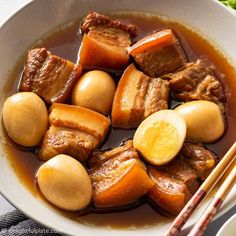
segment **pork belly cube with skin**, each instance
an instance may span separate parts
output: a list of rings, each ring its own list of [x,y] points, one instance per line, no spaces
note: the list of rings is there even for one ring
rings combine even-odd
[[[152,167],[149,167],[148,170],[150,176],[155,182],[155,186],[148,192],[148,196],[152,201],[154,203],[169,213],[175,215],[177,215],[182,209],[191,197],[192,196],[189,191],[186,185],[182,182],[175,179],[170,175],[166,172],[161,170],[158,170]]]
[[[39,152],[39,159],[46,161],[50,159],[59,154],[66,154],[77,159],[82,162],[86,160],[90,154],[97,142],[97,139],[93,136],[85,132],[72,128],[50,126],[49,130],[46,133],[43,140],[41,148]]]
[[[160,31],[153,34],[145,37],[140,40],[131,47],[129,49],[129,53],[134,59],[144,73],[152,77],[158,77],[167,73],[173,72],[184,65],[187,61],[184,51],[179,41],[171,29],[167,29]]]
[[[82,43],[79,52],[78,58],[79,62],[84,68],[89,69],[98,69],[119,70],[124,69],[127,65],[129,61],[129,56],[127,51],[127,47],[131,45],[133,36],[136,36],[136,26],[129,24],[125,24],[117,20],[114,20],[104,15],[94,12],[90,12],[86,17],[81,27],[82,34],[84,32]]]
[[[60,57],[53,55],[48,51],[44,48],[37,48],[29,51],[24,70],[22,76],[19,88],[20,91],[34,92],[42,98],[46,102],[49,104],[56,102],[64,102],[69,96],[74,85],[81,75],[82,73],[82,67]]]
[[[102,115],[94,111],[84,108],[77,106],[55,103],[51,106],[50,111],[49,119],[50,127],[46,133],[43,140],[38,154],[40,160],[44,160],[45,161],[59,154],[66,154],[71,156],[83,162],[88,158],[92,151],[98,147],[98,146],[103,140],[109,128],[110,123],[109,119]]]
[[[100,152],[102,151],[94,151],[92,157],[88,160],[89,165],[91,168],[100,166],[104,163],[110,159],[118,156],[123,160],[133,158],[139,159],[139,156],[137,152],[133,147],[133,141],[131,140],[129,140],[124,143],[124,144],[120,146],[115,148],[108,151]]]
[[[129,142],[120,147],[114,149],[103,153],[101,152],[96,152],[91,158],[90,162],[92,167],[89,172],[93,188],[93,192],[92,199],[95,206],[99,208],[114,207],[126,205],[136,201],[150,190],[155,184],[153,180],[151,180],[146,171],[145,165],[139,159],[138,153],[136,151],[132,146],[132,142]]]
[[[217,156],[212,152],[200,144],[185,143],[180,153],[179,154],[179,158],[187,164],[196,172],[198,177],[202,180],[205,180],[216,165],[217,163]]]
[[[135,66],[132,63],[124,72],[120,80],[118,85],[113,102],[112,111],[112,126],[122,128],[132,128],[136,127],[146,118],[152,114],[160,110],[164,109],[168,109],[168,103],[169,91],[168,82],[159,78],[152,78],[137,70]]]
[[[170,88],[173,94],[176,99],[185,102],[195,100],[206,100],[211,101],[217,104],[222,108],[222,102],[225,99],[223,87],[221,83],[217,77],[214,71],[214,66],[210,65],[209,67],[203,60],[200,59],[192,63],[188,63],[182,68],[176,72],[165,76],[165,78],[169,79],[170,84]]]
[[[197,179],[198,177],[197,173],[187,164],[185,162],[178,158],[175,158],[174,160],[167,164],[168,165],[163,166],[162,170],[168,173],[175,179],[179,181],[184,183],[187,187],[190,193],[193,194],[195,193],[199,186],[199,183]],[[190,159],[192,158],[190,157],[189,157]]]

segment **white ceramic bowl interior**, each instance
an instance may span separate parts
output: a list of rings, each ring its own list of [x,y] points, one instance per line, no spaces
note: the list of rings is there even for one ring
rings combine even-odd
[[[36,0],[29,4],[12,17],[0,30],[0,99],[0,108],[5,98],[3,88],[8,78],[9,73],[13,70],[18,58],[36,41],[44,35],[50,32],[59,26],[67,22],[85,15],[90,10],[101,11],[105,12],[119,10],[125,10],[146,11],[156,13],[160,15],[165,16],[180,22],[200,32],[200,34],[214,42],[225,54],[230,59],[232,63],[236,64],[236,16],[224,6],[213,0],[177,0],[150,0],[146,1],[140,0],[121,0],[117,1],[103,0]],[[93,227],[77,223],[61,215],[57,211],[50,209],[45,202],[34,197],[17,178],[6,157],[0,144],[0,191],[10,202],[25,213],[32,218],[45,225],[53,228],[66,234],[88,236],[92,235],[101,236],[111,235],[115,236],[122,235],[130,236],[147,235],[164,235],[165,230],[169,227],[170,221],[150,228],[133,230],[127,229],[110,229],[97,227]],[[236,203],[236,189],[235,187],[223,207],[221,213],[227,210]],[[202,210],[201,208],[187,225],[191,225],[200,215]]]
[[[235,228],[236,222],[236,215],[233,215],[230,219],[226,221],[224,225],[223,225],[219,231],[216,236],[235,236],[236,232],[236,226]]]

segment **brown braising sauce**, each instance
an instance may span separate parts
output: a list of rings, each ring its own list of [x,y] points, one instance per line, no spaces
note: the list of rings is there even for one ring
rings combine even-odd
[[[134,24],[138,26],[138,35],[137,40],[147,34],[165,28],[171,28],[175,30],[181,41],[189,60],[193,61],[200,57],[205,57],[215,64],[219,72],[225,76],[222,80],[227,98],[226,114],[227,126],[224,136],[218,141],[213,144],[207,145],[208,148],[216,153],[221,158],[236,138],[236,110],[234,107],[236,103],[236,72],[221,52],[212,44],[196,33],[176,22],[161,19],[154,15],[141,13],[124,13],[119,12],[111,14],[112,16]],[[137,228],[150,227],[170,220],[170,218],[165,218],[152,209],[148,204],[142,204],[133,205],[129,210],[117,212],[100,214],[103,212],[91,213],[83,215],[79,213],[62,213],[82,223],[107,227],[122,228],[132,227]],[[35,185],[35,173],[42,162],[38,161],[35,154],[36,150],[31,150],[22,148],[13,143],[5,136],[3,140],[8,159],[16,174],[24,185],[37,197],[42,198]],[[42,39],[31,47],[45,47],[54,54],[66,59],[76,62],[77,54],[81,40],[81,36],[79,32],[80,21],[76,21],[54,32]],[[126,130],[112,129],[109,133],[101,149],[102,150],[119,146],[124,139],[133,138],[134,130]],[[5,90],[5,97],[9,96],[17,91],[17,85],[19,81],[26,55],[19,62],[11,76]],[[171,100],[170,105],[172,108],[176,103]],[[118,80],[120,75],[113,76]]]

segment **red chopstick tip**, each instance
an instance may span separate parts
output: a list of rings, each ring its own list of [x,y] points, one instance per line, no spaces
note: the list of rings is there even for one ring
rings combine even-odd
[[[189,201],[180,213],[176,218],[173,223],[169,229],[166,233],[165,236],[177,236],[179,232],[180,232],[182,228],[194,211],[202,201],[206,195],[206,192],[200,188],[198,190],[193,197]]]
[[[191,199],[189,201],[176,218],[171,226],[166,233],[165,236],[177,236],[187,221],[195,210],[200,204],[208,192],[214,187],[221,177],[233,162],[236,158],[236,141],[234,143],[218,164],[214,169]],[[215,199],[219,198],[223,200],[226,196],[232,187],[235,181],[236,183],[236,165],[231,171],[229,175],[220,188],[221,191],[217,191],[217,196]],[[199,236],[203,234],[195,230],[196,234],[191,234],[191,236]],[[194,226],[195,229],[200,226],[199,220]],[[217,208],[219,208],[221,204],[217,204]],[[208,212],[213,209],[208,208]],[[203,224],[206,225],[208,224]]]

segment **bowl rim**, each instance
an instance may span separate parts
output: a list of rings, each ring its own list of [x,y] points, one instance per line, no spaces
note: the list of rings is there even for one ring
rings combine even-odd
[[[35,216],[32,214],[30,214],[23,209],[23,208],[16,205],[15,204],[15,203],[10,201],[7,195],[3,192],[2,193],[1,185],[0,188],[0,194],[12,205],[17,209],[21,211],[27,216],[32,219],[47,227],[55,230],[57,231],[59,230],[51,226],[44,221],[40,220]],[[11,21],[13,21],[16,16],[21,13],[22,10],[26,10],[34,4],[36,4],[41,0],[31,0],[31,1],[22,6],[15,12],[0,26],[0,30],[4,29]],[[235,202],[223,207],[223,209],[218,213],[214,219],[215,220],[224,214],[233,207],[236,202],[236,199]],[[208,1],[214,2],[223,8],[231,14],[236,18],[235,11],[227,7],[223,4],[218,1],[219,0],[210,0]],[[236,218],[236,215],[235,215],[229,219],[224,225],[228,222],[229,222],[235,218]],[[188,230],[190,226],[189,226],[183,230]]]
[[[228,227],[235,221],[236,224],[236,214],[235,214],[229,218],[223,225],[217,233],[216,236],[223,236],[223,234],[226,228]]]

